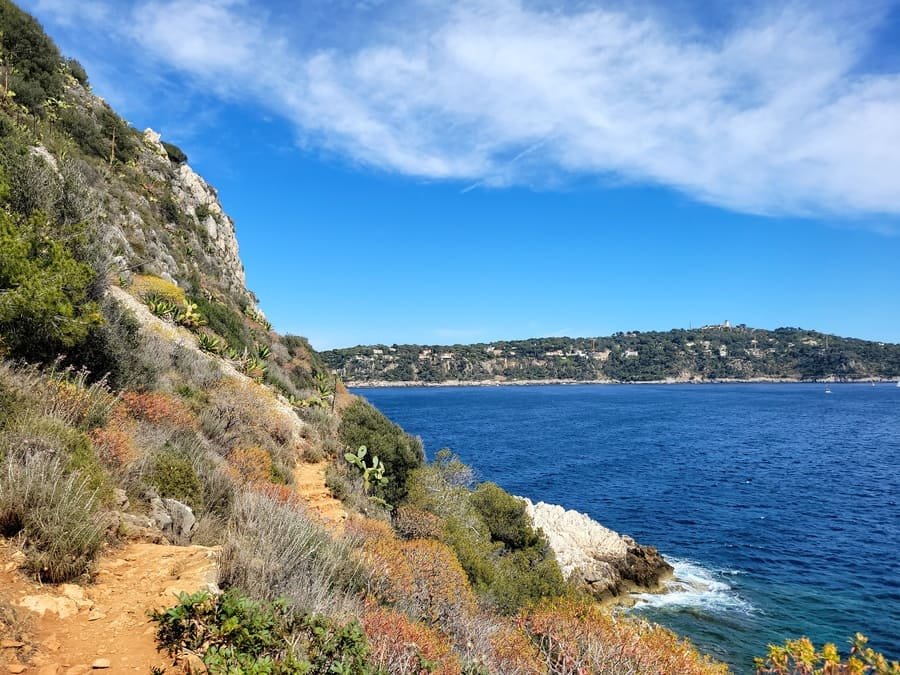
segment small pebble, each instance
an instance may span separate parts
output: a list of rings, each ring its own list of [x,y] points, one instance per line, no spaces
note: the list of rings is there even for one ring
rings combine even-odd
[[[105,669],[110,668],[110,659],[101,658],[94,661],[92,665],[92,669]]]

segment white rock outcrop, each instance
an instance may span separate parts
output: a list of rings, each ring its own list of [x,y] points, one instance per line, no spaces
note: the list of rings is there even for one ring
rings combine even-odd
[[[605,527],[585,514],[556,505],[524,499],[527,511],[535,526],[543,530],[565,576],[587,586],[592,593],[599,597],[617,596],[632,588],[655,590],[659,588],[661,580],[670,574],[672,569],[654,548],[639,545],[631,539]]]

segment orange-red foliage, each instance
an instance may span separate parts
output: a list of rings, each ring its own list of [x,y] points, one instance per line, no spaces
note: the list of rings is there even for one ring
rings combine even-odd
[[[156,424],[163,424],[181,428],[193,428],[196,424],[196,419],[194,415],[185,403],[164,393],[158,392],[138,392],[130,391],[122,394],[122,401],[129,414],[139,420]]]
[[[365,544],[366,556],[373,572],[371,589],[381,601],[401,609],[411,616],[435,625],[453,625],[459,618],[473,612],[475,605],[475,599],[467,578],[454,552],[444,544],[435,540],[423,539],[405,541],[385,538],[371,540]]]
[[[106,466],[117,469],[121,468],[137,457],[138,453],[131,433],[121,426],[121,419],[114,418],[109,424],[103,427],[92,429],[88,435],[100,458]]]
[[[373,543],[375,540],[384,539],[392,540],[396,538],[391,528],[386,522],[360,516],[349,519],[345,526],[345,532],[348,537],[357,540],[361,543]]]
[[[542,675],[547,672],[542,655],[529,637],[519,628],[513,625],[502,624],[490,639],[492,665],[490,672],[501,672],[505,674],[528,675]]]
[[[391,675],[425,675],[430,672],[439,675],[459,675],[461,669],[458,657],[452,652],[449,639],[432,628],[413,621],[401,613],[384,608],[370,607],[362,617],[362,621],[370,646],[370,661],[378,668]]]
[[[612,615],[594,602],[568,599],[554,599],[525,612],[520,616],[519,625],[527,633],[538,648],[549,672],[576,675],[590,673],[616,675],[620,673],[678,673],[682,675],[723,675],[728,672],[726,666],[699,654],[689,642],[680,639],[672,632],[649,622]]]
[[[251,487],[254,491],[259,493],[278,503],[300,509],[304,508],[303,501],[294,489],[287,485],[267,483],[256,483]]]
[[[403,504],[396,509],[393,520],[394,527],[401,536],[408,539],[426,538],[441,539],[444,532],[444,522],[436,515],[414,506]]]
[[[270,454],[264,449],[256,446],[239,447],[232,450],[228,455],[229,463],[241,481],[248,483],[266,483],[271,481],[273,463]]]

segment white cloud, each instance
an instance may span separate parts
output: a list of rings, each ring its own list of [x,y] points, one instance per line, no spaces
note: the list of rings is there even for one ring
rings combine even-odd
[[[261,13],[257,5],[233,0],[137,0],[128,21],[118,24],[152,59],[193,76],[223,96],[256,100],[294,122],[302,142],[384,170],[432,179],[459,179],[465,185],[549,185],[572,176],[665,185],[701,201],[739,211],[768,214],[862,216],[900,213],[900,73],[867,74],[859,70],[882,12],[871,6],[856,14],[804,4],[775,9],[764,7],[714,35],[682,30],[654,13],[583,7],[575,12],[540,10],[518,0],[478,0],[416,3],[352,6],[343,2],[335,15],[298,11],[291,17]],[[57,0],[39,0],[39,5],[58,5]],[[111,14],[95,11],[98,22]]]

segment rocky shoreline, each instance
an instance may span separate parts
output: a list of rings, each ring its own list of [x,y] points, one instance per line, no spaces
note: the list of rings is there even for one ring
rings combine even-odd
[[[640,545],[631,538],[608,529],[585,514],[542,502],[534,503],[523,497],[527,512],[536,526],[544,532],[564,574],[600,601],[628,601],[628,594],[633,591],[657,593],[665,590],[664,582],[672,576],[674,569],[654,547]]]
[[[612,385],[627,384],[644,385],[677,384],[794,384],[802,383],[811,384],[819,383],[823,384],[834,383],[861,384],[873,383],[892,384],[896,382],[896,378],[840,378],[830,377],[814,379],[790,378],[749,378],[745,379],[733,378],[706,379],[696,378],[672,378],[660,380],[632,381],[606,379],[594,380],[545,379],[523,380],[449,380],[438,382],[376,380],[368,381],[349,381],[344,383],[347,388],[406,388],[467,387],[532,386],[561,385]]]

